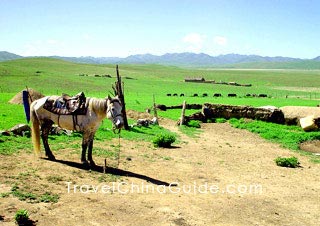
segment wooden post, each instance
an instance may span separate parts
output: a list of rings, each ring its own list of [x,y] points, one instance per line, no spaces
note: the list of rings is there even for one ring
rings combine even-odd
[[[106,167],[107,169],[106,162],[106,157],[104,160],[103,173],[106,174]]]
[[[122,88],[121,77],[119,74],[119,72],[118,65],[116,65],[117,80],[116,85],[116,96],[117,94],[122,104],[122,112],[124,123],[124,129],[126,130],[130,130],[130,128],[128,124],[126,113],[125,103],[124,96]]]
[[[158,119],[157,111],[155,99],[155,95],[153,93],[153,103],[154,117],[156,117]]]
[[[180,121],[180,126],[182,126],[184,124],[185,118],[186,102],[185,99],[182,106],[182,109]]]

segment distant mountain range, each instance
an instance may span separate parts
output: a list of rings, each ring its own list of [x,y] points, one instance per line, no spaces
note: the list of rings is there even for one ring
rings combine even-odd
[[[24,57],[8,52],[4,51],[0,51],[0,61],[12,60],[22,58]]]
[[[142,54],[132,55],[124,58],[114,57],[74,57],[52,56],[47,56],[49,57],[78,63],[101,64],[155,64],[179,66],[190,67],[212,67],[241,68],[254,67],[254,65],[261,65],[258,67],[267,67],[273,65],[272,67],[281,67],[281,65],[287,65],[288,68],[291,65],[300,65],[307,61],[309,65],[317,65],[320,69],[320,56],[312,59],[305,59],[284,57],[280,56],[274,57],[265,57],[257,55],[250,55],[230,54],[215,56],[211,56],[207,54],[201,53],[198,54],[186,52],[184,53],[167,53],[160,56],[149,54]],[[3,61],[24,58],[24,57],[5,51],[0,51],[0,61]]]

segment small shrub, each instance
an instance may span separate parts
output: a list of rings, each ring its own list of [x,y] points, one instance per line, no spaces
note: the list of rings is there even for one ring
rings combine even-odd
[[[36,202],[37,196],[29,192],[25,192],[21,191],[17,185],[14,185],[11,190],[11,194],[16,197],[21,201],[27,201],[25,200],[32,202]]]
[[[57,183],[63,181],[63,177],[62,176],[54,175],[53,176],[49,176],[48,175],[47,180],[52,183]]]
[[[286,158],[282,157],[279,157],[275,159],[276,164],[279,166],[283,167],[287,167],[294,168],[299,167],[300,164],[297,158],[295,157]]]
[[[49,203],[49,202],[56,203],[58,202],[59,196],[56,194],[52,194],[48,192],[47,192],[40,197],[40,202]]]
[[[201,128],[200,122],[195,120],[192,120],[188,122],[187,125],[188,127]]]
[[[215,123],[216,120],[213,118],[208,118],[206,122],[209,123]]]
[[[160,134],[156,136],[153,140],[154,141],[152,141],[155,147],[162,147],[166,148],[171,147],[171,144],[176,141],[176,139],[174,135],[170,134]]]
[[[28,211],[24,209],[21,209],[17,211],[14,218],[17,224],[20,225],[27,225],[29,221],[29,215]]]
[[[225,123],[228,121],[224,118],[216,118],[216,123]]]
[[[3,198],[9,197],[10,193],[9,192],[7,193],[0,193],[0,197]]]

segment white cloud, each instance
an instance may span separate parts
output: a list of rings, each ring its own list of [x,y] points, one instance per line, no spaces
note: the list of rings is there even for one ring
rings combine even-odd
[[[220,46],[224,46],[228,44],[227,43],[228,41],[226,37],[220,36],[215,36],[214,39],[214,43]]]
[[[201,51],[202,48],[206,38],[206,35],[202,35],[197,33],[191,33],[189,34],[188,34],[183,38],[183,42],[189,45],[187,46],[188,51],[197,52]]]
[[[54,45],[59,43],[59,41],[58,40],[50,39],[46,41],[47,44]]]
[[[194,44],[194,45],[198,44],[202,44],[204,40],[205,36],[203,35],[201,35],[197,33],[191,33],[187,35],[183,38],[183,41],[186,43]]]

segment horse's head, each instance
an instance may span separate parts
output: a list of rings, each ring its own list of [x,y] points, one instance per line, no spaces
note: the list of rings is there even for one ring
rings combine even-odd
[[[118,96],[111,98],[109,95],[107,98],[107,118],[111,120],[112,121],[114,126],[116,129],[120,129],[123,127],[124,123],[122,112],[122,104]]]

